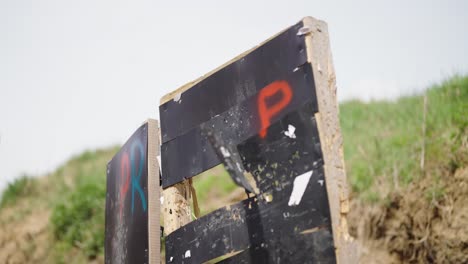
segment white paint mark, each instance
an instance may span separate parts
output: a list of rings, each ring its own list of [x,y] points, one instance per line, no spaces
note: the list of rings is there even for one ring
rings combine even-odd
[[[180,103],[182,93],[178,93],[174,95],[173,99],[175,102],[179,102]]]
[[[309,171],[296,177],[294,180],[293,184],[293,188],[288,204],[288,206],[295,206],[300,204],[303,195],[306,189],[308,183],[313,173],[313,171]]]
[[[318,180],[318,183],[322,186],[323,186],[324,180]]]
[[[285,131],[284,134],[289,137],[293,139],[297,138],[296,137],[295,133],[294,133],[296,129],[293,125],[289,124],[288,127],[288,131]]]
[[[322,73],[322,69],[320,64],[318,62],[317,66],[318,72],[321,73]]]
[[[161,206],[162,205],[164,204],[164,196],[161,196],[160,199]]]
[[[184,258],[190,258],[191,256],[191,252],[192,251],[188,250],[186,251],[184,256],[186,257]]]
[[[171,256],[169,260],[169,262],[172,262],[173,261],[173,257]]]
[[[301,68],[297,67],[292,71],[295,72],[299,70]]]
[[[222,153],[222,155],[226,158],[227,158],[231,156],[229,151],[225,148],[224,148],[222,145],[220,149]]]

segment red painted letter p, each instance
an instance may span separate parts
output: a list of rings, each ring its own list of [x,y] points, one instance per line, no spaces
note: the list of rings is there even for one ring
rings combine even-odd
[[[276,81],[264,87],[259,93],[258,98],[258,109],[261,125],[261,129],[259,133],[261,138],[265,138],[267,133],[267,128],[269,127],[272,117],[276,115],[289,104],[292,98],[292,91],[290,85],[285,81]],[[280,100],[271,105],[267,106],[267,98],[271,97],[281,91],[282,95]]]

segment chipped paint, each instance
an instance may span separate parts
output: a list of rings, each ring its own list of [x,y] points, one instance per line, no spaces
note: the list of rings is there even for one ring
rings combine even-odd
[[[181,97],[182,93],[176,93],[173,98],[174,101],[180,103],[181,101]]]
[[[295,133],[294,133],[296,129],[293,125],[289,124],[288,127],[288,131],[285,131],[284,134],[290,138],[295,139],[296,137]]]
[[[310,234],[318,231],[327,227],[323,226],[319,226],[317,227],[316,227],[302,231],[302,232],[299,233],[301,234]]]
[[[308,183],[313,173],[313,171],[309,171],[296,177],[294,180],[293,184],[293,188],[288,204],[290,206],[295,206],[300,204],[303,195],[306,189]]]
[[[190,258],[191,256],[191,251],[189,250],[187,250],[184,255],[185,258]]]
[[[156,157],[159,165],[161,168],[161,155],[157,155],[157,157]]]
[[[220,149],[222,153],[222,155],[226,158],[230,157],[231,155],[229,151],[225,148],[222,146],[221,145]]]
[[[273,195],[270,193],[266,193],[268,194],[264,194],[264,198],[267,203],[272,202],[273,200]]]
[[[239,171],[244,171],[244,170],[240,164],[239,162],[236,162],[237,167]]]

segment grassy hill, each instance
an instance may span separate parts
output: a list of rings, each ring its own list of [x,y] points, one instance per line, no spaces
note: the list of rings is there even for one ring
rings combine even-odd
[[[53,173],[43,177],[35,178],[24,176],[9,184],[2,197],[0,205],[0,263],[70,263],[103,262],[105,186],[106,165],[119,148],[115,147],[106,150],[88,151],[70,160],[65,164],[61,166]]]
[[[393,262],[459,262],[468,261],[466,251],[468,247],[468,152],[467,110],[468,106],[468,77],[454,77],[438,85],[429,88],[425,94],[405,97],[393,102],[379,101],[364,103],[357,101],[346,102],[340,105],[341,122],[348,178],[353,190],[350,220],[351,231],[363,244],[364,261],[388,263]],[[117,146],[106,150],[89,151],[73,158],[53,173],[40,178],[22,177],[9,184],[0,201],[0,263],[103,263],[105,187],[105,165],[117,151]],[[219,197],[229,197],[235,188],[222,169],[217,168],[194,182],[199,196],[199,202],[205,212],[218,207]]]
[[[366,104],[354,101],[345,103],[340,106],[347,174],[353,190],[352,208],[350,217],[351,231],[364,245],[365,261],[371,263],[396,263],[400,262],[437,263],[468,263],[468,257],[468,167],[468,77],[454,77],[440,84],[429,88],[424,95],[404,97],[394,102],[372,102]]]

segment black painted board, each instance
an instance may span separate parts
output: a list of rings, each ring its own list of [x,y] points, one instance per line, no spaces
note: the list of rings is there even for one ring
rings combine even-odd
[[[323,169],[323,161],[317,127],[314,116],[314,103],[309,102],[296,111],[288,114],[279,121],[270,126],[265,138],[255,135],[236,146],[244,168],[253,175],[260,194],[237,204],[223,208],[192,222],[170,234],[166,239],[166,260],[176,263],[198,263],[241,250],[245,251],[238,258],[246,254],[255,263],[262,259],[268,259],[267,263],[276,263],[282,260],[302,263],[317,259],[324,263],[335,263],[335,257],[328,200]],[[306,236],[300,233],[309,229],[311,236]],[[294,126],[294,132],[289,128]]]
[[[145,123],[134,133],[107,165],[107,184],[105,230],[105,263],[148,263],[148,167],[147,163],[148,145],[148,127]]]
[[[236,251],[253,249],[261,247],[267,251],[267,257],[272,264],[281,259],[294,259],[293,256],[298,250],[302,250],[312,257],[315,252],[324,248],[333,252],[333,240],[331,232],[329,214],[327,206],[326,187],[319,182],[324,181],[323,172],[321,168],[314,171],[313,176],[309,181],[300,205],[294,206],[288,206],[289,196],[293,188],[292,184],[282,186],[289,195],[274,197],[271,202],[253,197],[236,204],[219,209],[178,229],[166,237],[166,263],[200,263]],[[326,238],[321,238],[322,243],[320,249],[313,243],[305,243],[301,237],[305,236],[301,232],[315,228],[327,233]],[[328,254],[328,263],[333,263],[334,255]],[[257,253],[253,252],[254,260]]]
[[[336,259],[334,255],[334,248],[329,246],[329,242],[332,237],[330,230],[323,228],[314,232],[294,235],[286,235],[276,240],[276,242],[271,249],[264,245],[252,247],[221,261],[217,262],[219,264],[235,264],[278,263],[308,263],[312,264],[317,263],[335,263]],[[269,251],[271,250],[276,250],[275,258],[271,259]],[[292,251],[290,245],[292,244],[297,245]],[[309,251],[312,247],[313,251]]]
[[[262,88],[273,81],[284,78],[295,69],[307,62],[304,36],[298,36],[297,32],[304,25],[301,21],[243,57],[226,66],[182,93],[178,100],[171,100],[161,105],[160,110],[162,144],[167,142],[187,132],[202,123],[238,104],[257,93]]]
[[[309,260],[314,256],[318,259],[329,260],[321,263],[334,263],[334,249],[328,208],[326,207],[327,201],[326,188],[320,182],[324,181],[323,172],[319,169],[315,170],[309,181],[301,202],[298,206],[289,206],[288,203],[293,185],[283,186],[286,196],[274,197],[270,203],[253,197],[231,206],[219,209],[180,228],[166,237],[166,263],[201,263],[223,255],[241,250],[248,250],[253,260],[264,257],[270,261],[264,263],[276,263],[281,259],[287,262],[299,261],[303,262]],[[315,228],[318,230],[309,234],[301,234],[301,232]],[[320,247],[317,247],[314,239],[320,239]],[[320,235],[313,235],[320,231]]]
[[[311,64],[304,64],[284,78],[279,79],[237,105],[199,125],[185,134],[161,145],[162,179],[162,186],[165,188],[194,176],[221,163],[221,159],[216,154],[211,144],[203,134],[201,127],[211,128],[214,134],[223,134],[222,138],[229,141],[235,145],[261,132],[266,119],[272,124],[282,118],[288,113],[301,108],[304,104],[309,103],[312,109],[311,116],[318,110]],[[290,99],[275,115],[267,115],[260,110],[259,103],[263,102],[267,109],[272,109],[286,99],[284,88],[290,95]],[[278,91],[271,96],[265,96],[277,85]],[[268,129],[265,134],[268,135]]]

